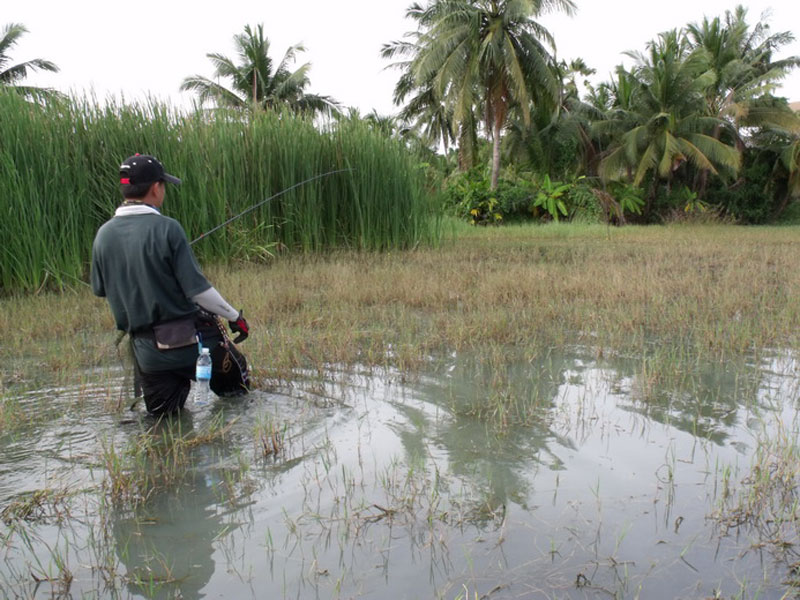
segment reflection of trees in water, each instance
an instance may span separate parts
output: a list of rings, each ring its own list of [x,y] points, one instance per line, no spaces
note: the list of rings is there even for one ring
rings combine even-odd
[[[319,407],[312,418],[304,413],[297,444],[262,481],[292,499],[286,531],[267,544],[268,585],[274,585],[287,571],[297,578],[286,587],[299,596],[327,592],[340,577],[346,589],[357,589],[381,568],[387,583],[417,576],[426,569],[433,588],[462,576],[462,566],[452,552],[456,544],[472,544],[476,529],[480,538],[513,537],[505,528],[526,521],[513,513],[515,505],[533,513],[534,498],[541,499],[544,485],[550,486],[567,460],[604,435],[600,429],[634,417],[636,422],[663,424],[723,444],[742,413],[740,406],[755,406],[765,381],[757,365],[695,365],[689,372],[670,377],[676,363],[655,369],[655,358],[597,358],[593,352],[553,352],[531,361],[512,357],[457,357],[414,385],[403,385],[403,398],[389,396],[392,411],[382,412],[378,432],[390,428],[401,442],[405,456],[387,466],[379,460],[381,439],[365,439],[360,425],[361,443],[375,444],[376,460],[372,473],[368,450],[359,446],[358,459],[348,454],[349,436],[321,434],[332,421],[337,428],[354,414],[360,419],[359,404]],[[230,528],[220,511],[221,501],[212,478],[223,478],[222,470],[204,465],[202,455],[174,488],[161,494],[135,515],[120,511],[112,519],[117,553],[129,576],[140,572],[143,582],[154,581],[155,592],[129,583],[129,592],[157,597],[197,598],[208,592],[216,561],[224,560],[226,569],[237,561],[226,559],[218,537]],[[372,414],[375,398],[367,387],[352,393],[355,398],[365,397],[364,408]],[[303,489],[301,500],[287,490]],[[242,563],[256,562],[251,553]]]
[[[449,363],[440,365],[433,377],[425,379],[415,388],[426,400],[443,408],[442,415],[432,423],[424,412],[406,405],[395,407],[407,416],[407,426],[398,433],[409,456],[425,456],[426,444],[433,443],[446,451],[451,473],[457,477],[475,482],[475,517],[493,520],[510,501],[525,507],[530,490],[531,471],[542,467],[561,469],[561,460],[549,449],[552,443],[569,446],[570,442],[549,427],[550,416],[569,364],[564,358],[550,354],[543,360],[525,362],[509,360],[504,354],[501,360],[459,356]]]
[[[638,360],[614,360],[608,362],[609,373],[613,374],[618,388],[622,391],[617,402],[619,408],[645,417],[654,422],[664,424],[701,439],[723,446],[730,437],[730,431],[740,422],[740,407],[759,407],[773,410],[760,403],[759,392],[763,388],[766,376],[761,365],[744,358],[719,362],[698,363],[685,358],[677,360],[671,357],[662,357],[657,349],[652,355]]]
[[[478,503],[483,503],[490,514],[512,501],[525,509],[536,471],[542,467],[557,470],[564,468],[558,448],[575,449],[601,425],[594,412],[602,396],[613,396],[616,409],[639,415],[646,421],[663,424],[718,444],[724,444],[740,418],[739,407],[757,406],[764,379],[761,365],[746,361],[700,364],[686,360],[666,361],[658,357],[597,359],[593,353],[553,352],[534,360],[522,360],[507,354],[501,360],[472,356],[459,356],[439,365],[434,373],[415,386],[415,393],[442,410],[435,415],[405,402],[394,407],[407,418],[395,428],[410,459],[426,457],[430,442],[446,453],[452,475],[473,483]],[[570,421],[575,440],[564,434],[559,411],[573,411],[563,417]]]

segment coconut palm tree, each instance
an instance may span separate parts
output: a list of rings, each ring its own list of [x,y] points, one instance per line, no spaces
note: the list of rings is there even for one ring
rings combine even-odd
[[[4,26],[0,35],[0,87],[10,87],[27,96],[38,97],[54,94],[53,90],[29,86],[21,85],[22,81],[32,72],[39,70],[53,72],[58,72],[58,67],[52,62],[39,58],[14,64],[8,53],[18,42],[22,35],[29,31],[21,24],[11,23]]]
[[[712,135],[716,129],[729,127],[729,123],[715,116],[707,116],[703,108],[705,90],[715,82],[715,75],[709,67],[708,53],[703,48],[691,48],[686,38],[676,30],[660,34],[658,39],[648,43],[648,53],[628,52],[638,62],[632,73],[620,76],[620,80],[630,85],[628,100],[631,105],[616,110],[615,114],[602,126],[607,130],[617,125],[624,130],[609,153],[601,162],[599,172],[606,180],[630,176],[634,185],[640,185],[648,174],[652,174],[651,199],[654,194],[657,180],[664,180],[669,188],[675,171],[687,164],[699,170],[707,170],[717,175],[721,169],[734,174],[739,168],[741,157],[736,147],[725,143]]]
[[[417,20],[419,30],[405,35],[413,41],[400,40],[385,44],[380,52],[384,58],[393,59],[399,56],[411,58],[393,63],[388,67],[401,70],[401,75],[395,87],[393,98],[395,105],[403,106],[398,115],[400,119],[413,125],[421,137],[426,139],[432,144],[440,144],[446,154],[453,143],[458,144],[460,161],[464,170],[472,166],[474,144],[471,143],[475,136],[468,136],[460,141],[456,126],[453,121],[452,111],[438,94],[432,80],[418,84],[415,80],[411,68],[411,64],[419,49],[418,41],[421,34],[420,30],[426,26],[426,11],[417,3],[410,6],[406,13],[407,17]]]
[[[244,33],[235,35],[234,40],[238,56],[238,63],[226,56],[218,53],[210,53],[206,55],[213,63],[215,70],[214,80],[198,74],[185,78],[179,89],[183,91],[193,91],[197,93],[201,104],[212,101],[219,107],[244,108],[248,107],[273,108],[285,106],[295,111],[313,114],[329,114],[338,110],[338,103],[330,97],[307,93],[305,90],[309,84],[310,63],[305,63],[295,70],[291,70],[291,65],[305,49],[301,44],[290,46],[277,66],[269,56],[270,42],[263,34],[263,25],[259,24],[255,29],[245,25]],[[220,79],[230,80],[230,87],[226,87],[220,83]]]
[[[530,106],[546,98],[555,99],[558,92],[556,80],[551,69],[553,60],[545,45],[554,46],[551,34],[534,19],[547,10],[560,9],[571,13],[575,7],[572,0],[433,0],[425,9],[413,4],[412,9],[420,28],[415,37],[403,51],[410,59],[407,64],[415,86],[422,89],[431,85],[433,94],[448,106],[456,129],[461,129],[473,120],[478,107],[493,143],[491,187],[496,188],[499,173],[501,136],[512,104],[519,106],[525,123],[530,121]]]
[[[706,17],[701,23],[689,24],[686,32],[694,48],[704,48],[710,61],[709,65],[715,76],[714,81],[706,90],[707,115],[728,119],[736,125],[737,131],[743,127],[779,124],[785,126],[793,121],[791,114],[780,104],[758,102],[766,96],[771,96],[782,80],[795,68],[800,65],[800,58],[794,56],[778,60],[774,59],[775,52],[795,39],[790,32],[770,33],[768,24],[760,22],[751,30],[746,21],[747,10],[739,5],[733,12],[727,11],[724,21],[718,17],[710,20]]]
[[[531,111],[530,123],[526,125],[518,107],[512,108],[504,136],[503,156],[511,155],[533,167],[535,171],[546,173],[555,178],[561,178],[581,173],[590,176],[596,175],[599,149],[591,135],[591,122],[604,118],[604,112],[587,101],[580,100],[578,78],[591,76],[595,71],[587,66],[583,59],[578,58],[568,62],[561,61],[553,67],[559,91],[557,104],[553,105],[542,102]]]
[[[793,57],[780,60],[773,60],[774,52],[794,39],[790,32],[771,34],[767,23],[759,22],[752,30],[746,21],[747,10],[740,5],[733,11],[726,12],[724,20],[719,17],[688,25],[686,33],[693,47],[705,49],[716,79],[705,91],[706,113],[732,124],[730,130],[739,149],[744,150],[746,145],[743,132],[753,128],[790,129],[794,126],[795,117],[785,104],[772,102],[772,95],[779,83],[789,72],[800,64],[800,59]],[[707,186],[709,171],[703,169],[699,175],[699,194],[704,195]],[[722,132],[721,126],[716,126],[712,134],[718,140]]]
[[[421,135],[426,138],[432,143],[441,144],[446,154],[450,147],[457,139],[451,112],[443,102],[437,97],[432,85],[427,85],[418,88],[414,86],[410,72],[402,73],[395,90],[394,99],[396,105],[405,104],[397,116],[404,122],[415,122]],[[406,102],[408,95],[410,99]]]

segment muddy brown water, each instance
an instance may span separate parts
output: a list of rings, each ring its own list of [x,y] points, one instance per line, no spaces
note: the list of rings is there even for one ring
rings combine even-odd
[[[146,501],[137,506],[111,500],[103,457],[111,444],[122,455],[153,423],[139,412],[114,415],[100,407],[125,390],[118,370],[87,374],[79,386],[6,390],[4,399],[25,413],[46,408],[50,416],[0,434],[0,553],[0,593],[3,597],[140,598],[629,598],[782,597],[791,592],[797,526],[792,521],[780,524],[781,545],[769,542],[776,532],[746,525],[725,529],[714,515],[749,489],[752,465],[765,445],[779,436],[794,445],[798,429],[796,363],[791,354],[775,351],[757,359],[694,366],[676,377],[655,373],[638,357],[598,358],[595,351],[577,348],[527,360],[510,356],[504,364],[456,354],[432,361],[427,372],[413,379],[392,371],[326,369],[320,372],[299,372],[294,384],[190,410],[172,425],[188,438],[217,422],[228,424],[226,436],[192,446],[168,482],[155,483]],[[275,422],[282,447],[276,455],[263,457],[257,423]],[[139,460],[157,472],[169,458],[149,456]]]

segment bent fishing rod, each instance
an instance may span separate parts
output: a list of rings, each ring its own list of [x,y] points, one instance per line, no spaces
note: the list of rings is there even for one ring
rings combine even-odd
[[[209,230],[190,242],[190,246],[211,234],[234,221],[254,210],[266,203],[290,191],[306,184],[312,181],[326,177],[334,174],[353,171],[356,168],[348,168],[330,171],[326,173],[316,175],[293,185],[255,204],[240,213]]]

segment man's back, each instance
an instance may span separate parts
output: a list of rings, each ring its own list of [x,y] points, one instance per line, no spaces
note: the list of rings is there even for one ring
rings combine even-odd
[[[157,323],[191,315],[197,310],[190,298],[208,289],[211,285],[202,274],[192,254],[185,233],[178,222],[146,207],[131,206],[119,209],[116,216],[107,222],[99,229],[94,241],[92,255],[92,286],[95,294],[107,297],[118,329],[130,332],[140,330]]]

